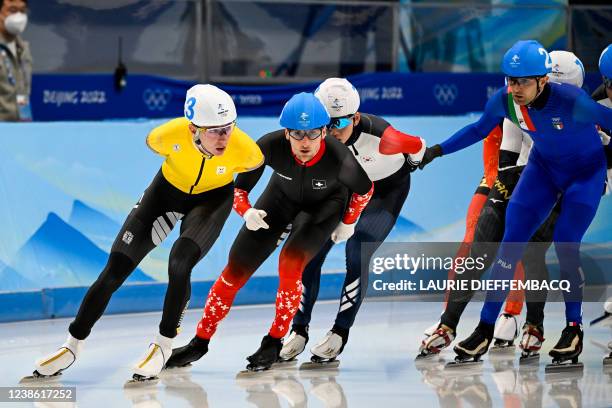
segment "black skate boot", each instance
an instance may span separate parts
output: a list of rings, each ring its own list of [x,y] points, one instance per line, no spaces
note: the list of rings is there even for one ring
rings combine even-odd
[[[457,355],[455,361],[447,363],[446,367],[448,368],[461,367],[469,365],[478,365],[482,363],[480,359],[488,350],[493,339],[494,325],[484,323],[480,322],[473,333],[466,339],[455,345],[454,350]]]
[[[278,339],[266,334],[262,340],[260,347],[255,353],[247,358],[249,362],[246,369],[251,372],[257,372],[267,370],[271,368],[273,364],[279,360],[280,352],[282,348],[282,339]]]
[[[570,322],[563,331],[559,340],[549,354],[553,359],[552,364],[548,364],[545,369],[545,373],[551,373],[565,371],[583,370],[583,364],[578,361],[578,357],[581,353],[583,348],[583,332],[582,325]],[[565,363],[570,360],[571,360],[571,363]]]
[[[173,368],[189,366],[193,362],[198,360],[208,352],[209,339],[203,339],[195,335],[194,337],[187,345],[173,349],[171,356],[166,363],[165,368]]]

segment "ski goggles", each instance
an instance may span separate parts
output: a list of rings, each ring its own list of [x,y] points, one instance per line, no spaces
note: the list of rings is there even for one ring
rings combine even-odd
[[[611,89],[612,89],[612,78],[604,77],[603,78],[603,83],[606,88]]]
[[[233,130],[236,122],[232,122],[226,125],[215,127],[200,127],[192,123],[193,126],[197,129],[200,134],[204,134],[213,137],[220,137],[227,134],[228,136]]]
[[[341,129],[345,128],[351,124],[352,122],[352,117],[355,115],[349,115],[347,116],[335,118],[331,118],[329,124],[325,126],[329,129]]]
[[[310,140],[314,140],[321,136],[322,134],[322,128],[315,128],[317,129],[302,130],[298,130],[292,129],[288,131],[290,137],[296,140],[300,141],[304,139],[306,137]]]
[[[532,77],[506,77],[506,83],[511,86],[517,86],[517,85],[522,87],[526,86],[530,84],[532,80],[536,80],[540,77],[534,76]]]

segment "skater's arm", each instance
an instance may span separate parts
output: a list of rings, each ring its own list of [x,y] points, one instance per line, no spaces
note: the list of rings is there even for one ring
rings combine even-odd
[[[585,92],[581,92],[577,98],[574,107],[573,116],[576,121],[584,123],[592,123],[606,129],[612,129],[612,109],[609,108],[592,100]]]
[[[259,139],[256,143],[263,157],[263,160],[260,165],[253,170],[248,172],[239,174],[236,178],[235,185],[236,189],[238,189],[250,192],[257,183],[263,174],[266,165],[270,165],[272,158],[272,145],[277,138],[278,140],[278,132],[273,132],[265,135]]]
[[[241,129],[236,129],[236,134],[232,136],[239,137],[240,158],[234,169],[234,172],[239,173],[251,171],[261,167],[264,163],[264,157],[262,151],[255,141],[254,141],[245,133]]]
[[[503,92],[501,88],[496,94],[492,96],[485,106],[485,110],[478,121],[466,126],[457,132],[445,141],[440,144],[441,154],[450,154],[468,147],[477,142],[486,138],[489,133],[501,122],[504,117],[504,108],[502,100]]]
[[[346,186],[349,190],[353,192],[348,206],[343,217],[344,224],[351,224],[355,222],[372,197],[374,189],[374,184],[369,178],[366,173],[351,153],[345,155],[339,177],[339,181]]]
[[[180,142],[180,136],[184,134],[183,126],[185,126],[181,119],[174,119],[155,128],[147,135],[146,142],[147,146],[154,152],[162,156],[167,157],[171,152],[172,146]]]
[[[523,143],[523,133],[520,128],[508,119],[504,119],[503,124],[503,136],[499,156],[499,170],[502,171],[507,168],[516,166],[521,150]]]

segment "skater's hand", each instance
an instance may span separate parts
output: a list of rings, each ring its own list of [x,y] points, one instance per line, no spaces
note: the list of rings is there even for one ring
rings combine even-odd
[[[331,234],[331,238],[334,243],[339,243],[348,240],[354,233],[356,222],[352,224],[346,224],[341,221]]]
[[[418,153],[412,153],[408,154],[407,161],[409,163],[411,172],[415,171],[419,166],[422,161],[424,156],[427,149],[425,140],[421,139],[422,141],[422,146]]]
[[[437,144],[429,148],[428,146],[426,149],[424,155],[419,165],[419,167],[421,170],[428,164],[436,158],[441,156],[443,155],[441,145]]]
[[[602,142],[602,143],[604,146],[608,146],[610,143],[611,137],[605,132],[601,130],[598,130],[598,133]]]
[[[250,208],[244,213],[243,217],[245,220],[247,228],[252,231],[256,231],[261,228],[268,229],[269,225],[262,219],[268,214],[263,210],[259,210],[254,208]]]

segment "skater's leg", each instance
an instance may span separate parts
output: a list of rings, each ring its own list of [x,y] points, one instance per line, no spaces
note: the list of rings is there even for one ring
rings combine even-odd
[[[456,275],[455,279],[467,281],[479,280],[484,272],[487,270],[498,248],[498,243],[503,237],[505,214],[507,204],[497,189],[492,189],[486,202],[480,214],[474,234],[474,240],[469,249],[469,253],[463,256],[468,255],[474,259],[479,258],[484,259],[484,267],[481,269],[470,269],[460,275]],[[454,290],[448,292],[448,302],[444,312],[441,317],[440,322],[451,329],[455,332],[462,314],[474,294],[473,290]]]
[[[181,322],[189,301],[191,292],[191,273],[194,266],[207,254],[219,235],[231,211],[233,198],[233,183],[209,193],[209,197],[206,201],[192,209],[185,216],[181,225],[181,234],[179,238],[174,244],[170,253],[168,270],[169,280],[159,329],[161,334],[166,337],[172,338],[176,336]]]
[[[393,214],[378,204],[377,200],[372,200],[364,211],[356,227],[354,235],[346,242],[346,274],[342,290],[339,309],[335,321],[334,327],[347,332],[351,328],[368,289],[368,265],[371,257],[387,236],[395,224],[398,214]]]
[[[302,278],[303,290],[299,308],[293,320],[293,326],[305,329],[309,325],[313,308],[318,296],[321,276],[321,270],[328,253],[332,249],[334,244],[332,240],[328,239],[327,241],[314,258],[309,262],[304,270]]]
[[[279,257],[279,282],[275,318],[269,333],[272,337],[281,338],[287,333],[290,324],[298,310],[302,294],[302,275],[306,266],[328,241],[331,234],[340,221],[344,205],[343,201],[329,201],[326,208],[320,214],[312,215],[301,215],[293,224],[293,229],[291,234],[284,245]]]
[[[551,211],[557,199],[558,190],[549,174],[540,163],[532,158],[524,170],[508,205],[504,236],[496,257],[492,264],[489,280],[510,280],[514,274],[516,266],[522,255],[526,244]],[[486,300],[481,313],[481,321],[487,324],[494,324],[507,294],[507,290],[487,291]]]
[[[549,277],[548,270],[546,264],[546,254],[552,243],[554,229],[560,210],[560,202],[558,202],[548,217],[536,232],[532,238],[525,251],[523,258],[523,263],[525,270],[525,275],[527,279],[534,280],[541,282],[547,282]],[[540,332],[543,336],[544,314],[544,309],[548,292],[545,288],[538,290],[527,290],[525,294],[527,309],[526,323],[533,326],[540,328]]]

